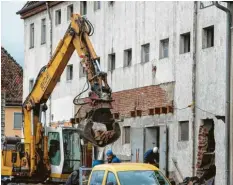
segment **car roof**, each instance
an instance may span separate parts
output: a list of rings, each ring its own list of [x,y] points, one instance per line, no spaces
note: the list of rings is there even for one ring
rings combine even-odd
[[[140,170],[151,170],[156,171],[160,170],[156,167],[152,165],[143,163],[112,163],[110,164],[103,164],[97,165],[92,169],[95,170],[104,170],[119,171],[123,171]]]

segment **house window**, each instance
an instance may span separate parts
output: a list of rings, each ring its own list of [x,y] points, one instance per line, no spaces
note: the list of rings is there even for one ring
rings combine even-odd
[[[80,11],[81,15],[86,15],[87,13],[87,2],[85,1],[81,1],[80,4]]]
[[[185,53],[190,52],[190,31],[189,33],[181,34],[180,37],[180,54],[181,54]]]
[[[132,49],[126,49],[128,50],[124,50],[124,67],[130,66],[132,61]]]
[[[80,62],[79,71],[79,77],[82,78],[80,77],[85,77],[86,74],[85,69]]]
[[[94,1],[94,11],[96,11],[100,9],[101,4],[100,3],[102,2],[98,1]]]
[[[124,140],[123,144],[129,144],[130,142],[130,128],[131,127],[127,126],[122,128],[124,128]]]
[[[189,121],[183,121],[179,122],[179,141],[188,141],[189,139]]]
[[[207,27],[203,29],[203,48],[207,48],[215,46],[214,45],[214,26],[209,26],[211,27]]]
[[[31,24],[30,25],[30,48],[33,48],[34,46],[34,42],[35,32],[34,27],[34,23],[33,23]]]
[[[61,10],[56,10],[55,15],[56,20],[55,21],[56,26],[57,25],[61,24]]]
[[[109,66],[108,64],[108,70],[111,71],[115,69],[115,54],[109,54],[108,57],[108,62]]]
[[[21,129],[22,125],[22,113],[16,112],[14,114],[14,129]]]
[[[67,20],[69,21],[73,13],[73,5],[69,5],[67,8]]]
[[[41,22],[41,44],[45,44],[46,42],[46,19],[42,19]]]
[[[169,39],[163,39],[165,40],[161,40],[160,43],[160,59],[165,58],[167,58],[169,55]]]
[[[150,48],[150,44],[144,44],[146,45],[142,45],[141,48],[141,57],[142,63],[144,63],[149,62]]]
[[[32,90],[34,85],[34,81],[35,80],[31,79],[29,81],[29,94]]]
[[[113,6],[114,5],[114,1],[109,1],[109,6]]]
[[[73,65],[71,64],[72,65],[68,65],[67,68],[67,80],[72,80],[73,78]]]

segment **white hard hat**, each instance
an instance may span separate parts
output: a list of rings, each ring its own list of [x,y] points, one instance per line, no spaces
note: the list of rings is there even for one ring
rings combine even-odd
[[[157,153],[159,149],[157,148],[159,147],[154,147],[153,149],[153,153]]]

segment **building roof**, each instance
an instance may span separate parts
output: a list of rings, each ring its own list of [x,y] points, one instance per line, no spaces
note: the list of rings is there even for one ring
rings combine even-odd
[[[23,69],[6,50],[2,46],[1,48],[1,91],[4,92],[5,92],[6,100],[6,105],[15,105],[17,106],[22,104],[23,86]]]
[[[15,13],[21,15],[21,18],[24,19],[39,13],[46,10],[48,5],[48,7],[52,7],[58,4],[63,2],[64,1],[27,1],[27,3],[17,12]],[[46,2],[48,2],[48,4],[46,4]]]

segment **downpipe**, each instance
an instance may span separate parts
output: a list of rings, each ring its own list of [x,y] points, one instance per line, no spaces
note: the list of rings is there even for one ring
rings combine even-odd
[[[192,72],[192,100],[193,104],[192,109],[192,136],[193,144],[192,149],[193,147],[192,162],[192,175],[194,178],[195,174],[195,165],[196,147],[196,139],[195,141],[196,131],[195,123],[196,117],[196,109],[194,105],[195,105],[196,99],[196,57],[197,39],[197,11],[198,3],[196,0],[194,3],[193,24],[193,55]]]
[[[48,13],[49,21],[49,30],[50,40],[50,44],[49,49],[50,47],[49,57],[51,60],[52,56],[52,21],[51,14],[49,6],[48,1],[46,1],[47,13]],[[49,105],[50,103],[49,108],[49,125],[50,125],[52,121],[51,116],[52,118],[52,112],[51,114],[52,110],[52,93],[49,98]]]
[[[214,1],[215,6],[223,11],[227,14],[226,27],[226,92],[225,113],[225,129],[226,147],[225,145],[226,150],[225,159],[226,169],[225,174],[226,172],[226,184],[228,185],[232,185],[232,179],[230,171],[230,157],[231,153],[230,146],[230,81],[231,57],[231,24],[232,12],[227,8],[221,5],[216,1],[215,3]]]

